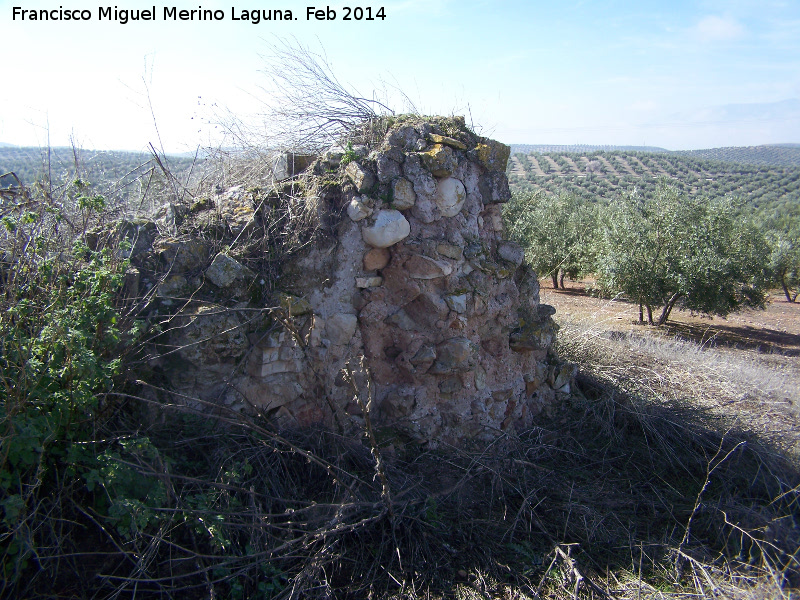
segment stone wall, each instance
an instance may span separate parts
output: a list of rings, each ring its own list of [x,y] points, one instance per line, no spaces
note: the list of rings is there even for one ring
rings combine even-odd
[[[171,313],[170,323],[152,362],[173,389],[189,396],[262,412],[286,427],[320,423],[347,431],[360,429],[364,417],[342,372],[363,356],[371,374],[373,424],[398,429],[419,440],[457,442],[466,438],[491,438],[506,430],[526,427],[561,396],[569,394],[574,368],[558,363],[549,353],[556,331],[552,307],[540,304],[537,276],[524,264],[523,249],[504,239],[500,205],[510,197],[505,171],[510,147],[472,134],[460,118],[408,118],[396,120],[379,140],[361,144],[357,135],[347,147],[332,147],[307,168],[295,188],[307,214],[313,206],[316,231],[267,284],[255,261],[214,250],[199,236],[172,240],[159,235],[144,245],[134,279],[152,280],[160,314]],[[194,222],[224,224],[224,234],[236,241],[257,237],[265,219],[265,203],[239,187],[211,197],[198,211]],[[135,241],[148,237],[146,223],[127,226],[136,229]],[[355,376],[360,389],[367,390],[366,373]]]

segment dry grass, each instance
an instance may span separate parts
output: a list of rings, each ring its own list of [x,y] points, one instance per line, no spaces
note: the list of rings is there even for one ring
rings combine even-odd
[[[781,442],[786,451],[796,452],[800,433],[797,421],[797,407],[800,403],[800,365],[790,352],[760,352],[757,343],[741,343],[741,336],[736,337],[737,344],[719,343],[710,324],[692,340],[682,336],[704,328],[694,325],[688,315],[682,315],[682,321],[669,328],[660,329],[634,324],[636,307],[624,302],[591,298],[566,297],[554,292],[542,290],[547,302],[555,305],[559,311],[556,316],[561,327],[558,350],[563,356],[580,364],[583,372],[592,374],[617,386],[659,402],[685,401],[708,409],[750,431]]]

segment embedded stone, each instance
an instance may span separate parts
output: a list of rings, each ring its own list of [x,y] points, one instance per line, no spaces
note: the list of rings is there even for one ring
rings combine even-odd
[[[459,294],[457,295],[448,295],[444,297],[445,301],[450,309],[460,314],[466,313],[467,310],[468,294]]]
[[[537,315],[540,321],[543,321],[556,313],[555,307],[545,304],[539,304],[537,307]]]
[[[131,266],[126,269],[124,274],[123,287],[126,298],[138,298],[140,293],[141,275],[140,270],[135,267]]]
[[[390,308],[385,302],[377,301],[373,301],[365,305],[360,311],[358,317],[361,322],[367,324],[373,324],[383,321],[388,315]]]
[[[513,242],[505,241],[498,246],[498,253],[501,258],[517,266],[521,265],[524,260],[525,254],[521,246]]]
[[[355,279],[357,288],[363,289],[377,287],[381,286],[383,283],[383,277],[376,276],[374,277],[358,277]]]
[[[388,156],[384,153],[381,153],[377,158],[376,162],[377,166],[377,175],[379,183],[387,183],[401,175],[401,168],[399,163]]]
[[[493,391],[491,395],[494,402],[500,403],[509,400],[513,394],[513,389],[507,388]]]
[[[357,318],[355,314],[339,313],[332,316],[326,320],[325,330],[326,332],[325,336],[335,345],[345,345],[351,340],[355,332],[357,325]]]
[[[461,211],[467,196],[463,183],[456,178],[448,178],[438,181],[434,200],[441,214],[446,217],[454,217]]]
[[[351,161],[345,169],[345,173],[353,183],[359,193],[363,192],[373,187],[375,183],[375,178],[373,174],[354,161]]]
[[[448,146],[440,144],[436,144],[429,150],[420,154],[424,165],[434,176],[441,177],[450,177],[458,166],[456,157],[452,149]]]
[[[370,271],[383,269],[389,262],[391,255],[388,249],[384,248],[373,248],[366,252],[363,258],[363,267],[365,271]]]
[[[243,320],[235,310],[220,311],[218,306],[200,306],[195,309],[190,308],[179,319],[177,325],[169,331],[170,344],[179,349],[179,355],[201,370],[196,375],[205,384],[212,384],[214,379],[214,369],[221,365],[233,365],[247,353],[249,342],[242,328]]]
[[[165,280],[158,284],[156,293],[158,297],[165,298],[180,297],[185,295],[188,291],[188,282],[186,278],[180,275],[173,275],[166,278]]]
[[[283,292],[279,292],[276,297],[281,308],[285,311],[287,315],[293,317],[308,314],[312,312],[312,308],[310,303],[307,299]]]
[[[414,206],[416,201],[416,195],[412,183],[408,180],[404,178],[398,178],[393,185],[393,197],[392,206],[398,210],[406,210]]]
[[[160,257],[165,265],[174,273],[184,273],[202,268],[208,261],[210,253],[210,242],[201,238],[192,238],[187,240],[167,239],[156,244],[153,249]]]
[[[302,362],[298,360],[291,360],[289,361],[279,360],[277,361],[267,362],[263,363],[259,371],[256,373],[251,370],[250,372],[260,377],[267,377],[273,375],[284,373],[299,373],[303,368]]]
[[[406,178],[412,183],[417,196],[428,196],[433,194],[436,189],[436,183],[434,177],[423,167],[420,155],[416,154],[409,154],[403,164],[403,172]]]
[[[158,234],[157,225],[152,221],[140,218],[132,220],[123,219],[119,224],[117,228],[117,234],[119,238],[128,241],[131,245],[128,250],[121,250],[120,253],[123,258],[129,258],[133,259],[149,251]]]
[[[502,172],[491,172],[483,175],[479,180],[478,185],[484,204],[488,204],[505,203],[511,198],[511,194],[506,175]]]
[[[352,221],[357,222],[372,215],[373,209],[360,198],[355,196],[350,202],[347,207],[347,214]]]
[[[485,139],[477,145],[474,151],[477,158],[480,162],[487,170],[492,171],[505,172],[511,149],[509,146],[494,140]]]
[[[336,169],[339,166],[346,151],[346,149],[339,145],[333,145],[324,152],[322,156],[322,162],[330,168]]]
[[[434,279],[446,276],[452,274],[452,267],[446,261],[435,260],[425,256],[419,255],[412,255],[406,262],[404,266],[409,277],[416,279]]]
[[[408,314],[405,310],[401,308],[397,312],[390,316],[385,321],[390,324],[394,325],[404,331],[411,331],[418,330],[419,328],[416,323]]]
[[[551,386],[554,389],[558,390],[567,386],[575,377],[577,373],[577,366],[569,363],[564,363],[554,370],[552,377]],[[567,394],[570,390],[566,390]]]
[[[438,244],[436,248],[437,252],[442,255],[448,258],[455,260],[461,260],[463,257],[463,250],[457,246],[452,245],[448,244]]]
[[[467,146],[462,142],[458,140],[451,137],[444,136],[437,134],[433,133],[429,133],[427,136],[429,140],[435,144],[443,144],[459,150],[466,150]]]
[[[411,302],[405,305],[404,309],[409,316],[416,322],[428,328],[443,327],[437,324],[449,315],[450,310],[446,303],[437,294],[430,292],[426,292],[421,294]]]
[[[509,345],[512,350],[516,352],[526,352],[534,350],[541,350],[549,348],[553,344],[559,326],[551,319],[547,319],[546,321],[538,323],[524,323],[512,331],[509,336]]]
[[[481,391],[486,388],[486,372],[481,365],[477,365],[474,371],[474,379],[476,390]]]
[[[436,350],[437,356],[436,362],[429,372],[435,374],[442,374],[469,371],[474,365],[474,357],[476,350],[474,344],[465,338],[453,338],[438,345]]]
[[[436,351],[434,347],[426,344],[421,347],[410,361],[415,367],[426,363],[432,363],[437,357]]]
[[[432,198],[433,197],[418,195],[417,200],[411,211],[411,215],[423,223],[428,224],[432,223],[438,219],[440,215]]]
[[[414,150],[419,134],[412,126],[401,126],[392,129],[388,134],[385,141],[385,145],[400,148],[407,151]]]
[[[205,273],[206,278],[219,287],[224,288],[228,287],[237,281],[255,276],[254,272],[234,259],[222,253],[218,253]]]
[[[473,259],[481,259],[485,252],[483,246],[479,242],[475,241],[471,241],[465,245],[463,252],[465,258],[472,260]]]
[[[262,378],[257,374],[238,388],[251,405],[267,410],[281,409],[285,411],[284,405],[291,402],[302,395],[303,390],[293,373],[274,375]]]
[[[397,392],[390,392],[380,405],[381,412],[391,419],[397,419],[406,417],[412,413],[415,404],[413,395],[403,395]]]
[[[255,226],[255,208],[253,204],[252,194],[246,190],[243,186],[234,186],[215,199],[214,203],[220,218],[228,227],[233,235],[237,236],[245,232],[251,231]]]
[[[410,224],[406,219],[399,211],[392,209],[383,209],[378,211],[375,216],[375,220],[373,224],[362,228],[362,237],[367,244],[376,248],[386,248],[406,238],[410,233]]]
[[[276,180],[281,181],[299,174],[306,170],[315,160],[316,156],[312,154],[303,154],[291,152],[282,152],[273,157],[272,168],[272,174]]]
[[[444,394],[451,394],[456,392],[462,389],[462,384],[461,379],[457,376],[452,376],[442,380],[439,384],[439,390]]]
[[[168,202],[159,207],[154,216],[154,220],[166,230],[176,233],[178,228],[183,222],[190,210],[184,205],[175,204]]]

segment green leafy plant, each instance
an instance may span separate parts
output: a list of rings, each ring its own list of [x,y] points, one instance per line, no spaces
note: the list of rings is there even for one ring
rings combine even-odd
[[[117,306],[117,294],[122,285],[126,262],[118,260],[110,249],[94,253],[80,242],[75,244],[70,259],[54,258],[51,249],[56,241],[36,229],[46,212],[25,212],[11,226],[5,221],[6,231],[20,242],[37,242],[10,267],[0,317],[0,504],[5,532],[0,538],[0,561],[4,577],[12,586],[23,577],[37,551],[37,537],[27,534],[54,499],[51,490],[79,476],[109,468],[94,433],[99,418],[110,402],[108,395],[121,371],[120,349],[135,341],[136,328],[124,329],[124,320]]]
[[[341,166],[345,166],[351,162],[355,161],[358,157],[356,153],[353,148],[352,142],[348,142],[346,148],[345,152],[342,157],[340,163]]]

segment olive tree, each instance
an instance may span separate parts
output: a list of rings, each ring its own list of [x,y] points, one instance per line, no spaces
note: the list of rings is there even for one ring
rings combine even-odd
[[[517,194],[504,207],[503,214],[508,235],[525,248],[526,258],[538,275],[551,277],[554,289],[559,288],[559,275],[562,289],[564,275],[574,276],[583,271],[585,266],[590,263],[595,216],[594,208],[583,200],[565,192],[552,194],[541,191],[531,193]]]
[[[624,197],[610,204],[600,218],[596,266],[600,287],[608,292],[624,294],[648,309],[648,323],[653,323],[652,308],[662,307],[657,324],[665,324],[675,306],[704,314],[724,316],[745,307],[759,307],[764,305],[768,283],[769,250],[762,232],[748,219],[739,215],[732,201],[692,198],[682,195],[662,181],[651,199],[633,195]]]
[[[800,222],[796,224],[786,232],[775,233],[770,241],[771,248],[770,267],[775,282],[780,285],[788,302],[795,302],[800,294]]]

